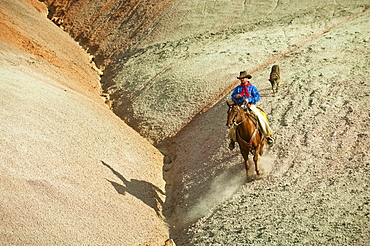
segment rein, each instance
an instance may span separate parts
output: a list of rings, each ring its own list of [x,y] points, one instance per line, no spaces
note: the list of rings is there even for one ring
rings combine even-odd
[[[234,122],[235,127],[236,126],[239,126],[241,124],[245,121],[245,119],[239,122],[240,123]]]

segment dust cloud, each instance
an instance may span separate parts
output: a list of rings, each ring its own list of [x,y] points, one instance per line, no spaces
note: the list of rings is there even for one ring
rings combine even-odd
[[[198,202],[192,207],[186,217],[187,221],[193,221],[199,218],[204,216],[223,201],[232,196],[245,182],[245,169],[243,164],[237,165],[231,168],[220,175],[213,180],[209,190],[206,195],[200,198]]]

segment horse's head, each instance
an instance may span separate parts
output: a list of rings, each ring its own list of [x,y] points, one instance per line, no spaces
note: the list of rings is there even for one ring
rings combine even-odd
[[[227,120],[226,125],[229,129],[233,124],[238,124],[236,123],[242,121],[242,117],[243,111],[241,107],[234,103],[232,104],[231,105],[228,101],[227,103],[228,107],[227,116]]]

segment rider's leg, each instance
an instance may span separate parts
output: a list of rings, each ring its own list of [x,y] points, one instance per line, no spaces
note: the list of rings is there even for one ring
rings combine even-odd
[[[231,139],[228,147],[231,151],[232,150],[235,148],[235,142],[232,140]]]
[[[271,129],[268,124],[268,123],[265,118],[257,108],[255,105],[250,105],[250,109],[258,116],[259,122],[261,126],[263,133],[269,144],[271,144],[274,142],[273,133]]]

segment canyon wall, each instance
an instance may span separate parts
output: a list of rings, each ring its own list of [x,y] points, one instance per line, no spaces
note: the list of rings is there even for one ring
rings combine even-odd
[[[168,228],[162,214],[162,207],[165,200],[165,185],[162,175],[163,155],[111,111],[100,96],[99,74],[87,53],[66,33],[47,18],[47,9],[44,3],[31,0],[0,0],[0,131],[0,188],[1,192],[0,205],[0,245],[164,245],[169,236]]]
[[[130,1],[108,0],[47,0],[40,2],[33,0],[1,0],[0,39],[2,129],[1,148],[1,183],[3,198],[1,202],[1,238],[5,244],[69,244],[162,245],[169,238],[174,239],[177,245],[264,245],[268,244],[285,245],[369,245],[369,155],[369,87],[367,81],[369,70],[369,2],[364,0],[348,1],[310,1],[303,3],[297,0],[262,1],[217,0]],[[243,69],[253,74],[252,82],[260,90],[261,100],[258,104],[267,114],[276,139],[275,145],[266,147],[260,163],[264,175],[258,176],[249,169],[250,179],[247,183],[243,161],[238,149],[231,151],[227,148],[226,105],[231,90],[238,82],[236,78]],[[279,64],[282,72],[280,92],[273,96],[268,78],[272,64]]]

